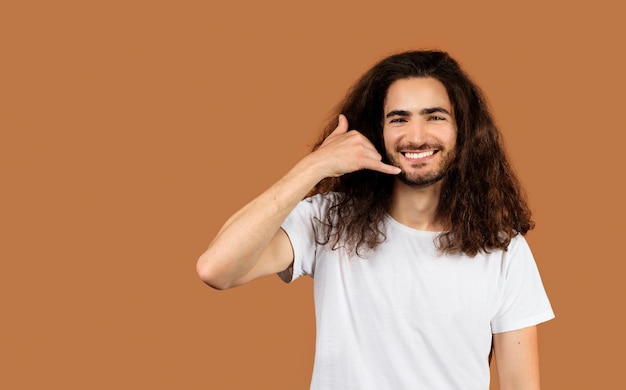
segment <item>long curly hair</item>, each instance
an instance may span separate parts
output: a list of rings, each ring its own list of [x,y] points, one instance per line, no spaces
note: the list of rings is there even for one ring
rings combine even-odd
[[[493,120],[481,91],[453,58],[443,51],[410,51],[386,57],[364,74],[354,85],[336,109],[313,150],[317,149],[337,125],[336,117],[341,113],[345,114],[352,129],[356,129],[368,138],[382,156],[386,155],[383,137],[383,108],[388,88],[395,80],[418,77],[433,77],[444,85],[453,108],[457,127],[456,154],[442,181],[442,187],[436,219],[451,229],[439,234],[436,244],[442,254],[464,254],[474,257],[477,253],[499,249],[506,250],[512,238],[517,234],[526,234],[534,225],[525,195],[504,151],[500,133]],[[374,171],[362,170],[338,177],[323,179],[309,195],[332,192],[337,193],[337,199],[325,212],[317,237],[318,243],[345,247],[359,255],[365,250],[374,248],[385,240],[384,223],[390,203],[394,177]]]

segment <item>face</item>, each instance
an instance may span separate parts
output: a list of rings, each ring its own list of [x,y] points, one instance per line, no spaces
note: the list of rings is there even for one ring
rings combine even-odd
[[[384,116],[383,135],[387,157],[390,163],[401,168],[402,172],[397,176],[401,181],[410,186],[421,188],[434,184],[441,180],[454,158],[456,139],[456,127],[453,110],[445,86],[439,81],[430,77],[401,79],[392,83],[388,90],[384,105]]]

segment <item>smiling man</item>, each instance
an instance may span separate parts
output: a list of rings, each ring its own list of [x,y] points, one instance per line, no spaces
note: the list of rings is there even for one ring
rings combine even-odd
[[[523,235],[534,226],[522,190],[508,162],[500,138],[480,90],[447,53],[436,51],[413,51],[390,56],[372,67],[353,87],[337,110],[338,120],[328,124],[314,150],[271,187],[232,216],[197,262],[198,275],[208,284],[217,289],[231,288],[275,272],[287,283],[307,274],[314,278],[317,335],[315,359],[311,389],[489,389],[491,353],[496,357],[500,389],[540,389],[536,325],[554,317],[534,260]]]
[[[440,181],[444,176],[454,156],[454,147],[456,139],[456,128],[452,106],[449,100],[444,85],[435,78],[409,78],[396,81],[389,87],[385,101],[384,110],[385,116],[383,130],[386,154],[391,164],[402,168],[402,172],[398,176],[402,182],[408,185],[418,187],[426,187]]]

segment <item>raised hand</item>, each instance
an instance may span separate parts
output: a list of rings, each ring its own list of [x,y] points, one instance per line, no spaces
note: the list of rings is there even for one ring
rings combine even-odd
[[[390,174],[398,174],[401,169],[381,162],[382,158],[370,141],[356,130],[348,131],[348,120],[340,114],[338,126],[325,140],[319,148],[302,159],[284,176],[265,191],[229,218],[198,261],[197,266],[198,274],[207,284],[220,289],[233,287],[262,276],[283,271],[290,265],[294,255],[290,240],[280,226],[294,208],[319,181],[327,177],[334,177],[363,169],[368,169]]]
[[[332,133],[328,136],[317,150],[306,157],[320,169],[320,173],[327,177],[335,177],[348,173],[364,169],[368,169],[377,171],[388,174],[397,174],[401,172],[401,168],[386,164],[382,162],[382,157],[371,142],[362,134],[356,130],[348,130],[349,127],[347,119],[342,113],[339,117],[338,125]]]

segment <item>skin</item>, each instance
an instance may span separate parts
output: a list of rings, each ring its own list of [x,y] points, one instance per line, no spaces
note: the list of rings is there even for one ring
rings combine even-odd
[[[305,157],[282,178],[268,189],[237,212],[226,222],[197,263],[197,272],[204,282],[216,289],[232,288],[260,277],[285,271],[292,264],[294,255],[289,239],[280,226],[289,214],[314,185],[326,177],[335,177],[363,169],[369,169],[396,176],[389,213],[397,221],[415,229],[437,231],[446,229],[435,219],[441,188],[439,178],[453,158],[456,144],[456,126],[453,109],[444,86],[435,78],[412,78],[395,81],[389,88],[384,105],[383,136],[388,160],[394,165],[383,164],[382,157],[368,139],[356,130],[349,130],[348,120],[340,114],[337,127],[318,149]],[[494,348],[501,390],[539,390],[539,377],[536,326],[524,329],[494,335]]]
[[[494,353],[499,381],[499,386],[501,390],[540,390],[539,354],[538,351],[537,327],[535,326],[525,328],[509,332],[494,334]]]
[[[346,117],[340,114],[338,126],[317,150],[305,157],[275,184],[236,213],[227,221],[197,263],[197,272],[204,282],[217,289],[231,288],[248,282],[259,277],[280,272],[288,268],[293,260],[293,251],[286,233],[279,227],[297,204],[309,191],[313,186],[326,177],[335,177],[362,169],[370,169],[389,174],[398,174],[401,169],[381,162],[382,158],[368,139],[356,130],[348,131],[348,123]]]
[[[410,227],[421,230],[440,231],[444,229],[435,219],[442,183],[437,179],[442,177],[449,163],[453,159],[456,142],[456,124],[454,119],[453,108],[444,85],[434,78],[410,78],[396,81],[389,87],[384,105],[384,113],[383,136],[388,160],[394,165],[402,168],[402,173],[396,177],[389,214],[396,220]]]

